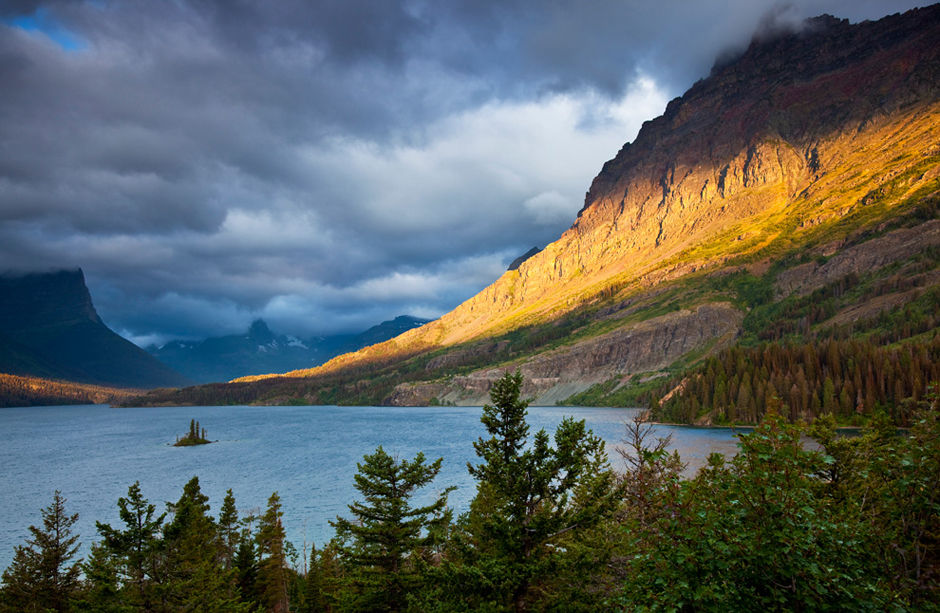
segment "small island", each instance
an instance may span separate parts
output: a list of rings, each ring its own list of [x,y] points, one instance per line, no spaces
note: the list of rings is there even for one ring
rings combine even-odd
[[[206,431],[204,428],[200,428],[199,422],[191,418],[189,432],[181,438],[177,437],[176,441],[173,446],[191,446],[208,444],[212,442],[206,438]]]

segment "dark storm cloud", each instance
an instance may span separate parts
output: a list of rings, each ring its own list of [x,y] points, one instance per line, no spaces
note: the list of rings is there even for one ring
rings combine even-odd
[[[572,221],[593,175],[639,127],[707,71],[720,52],[744,48],[756,28],[796,22],[824,11],[858,20],[908,8],[917,3],[805,0],[785,4],[736,0],[642,2],[635,0],[560,1],[301,0],[81,1],[23,1],[0,4],[0,268],[18,270],[82,266],[105,321],[137,340],[233,332],[261,315],[283,332],[303,333],[362,328],[401,313],[438,316],[492,281],[517,254],[555,239]]]

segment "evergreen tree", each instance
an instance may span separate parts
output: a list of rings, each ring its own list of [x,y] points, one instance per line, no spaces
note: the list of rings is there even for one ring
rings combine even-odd
[[[81,566],[84,575],[84,579],[80,596],[74,603],[74,610],[101,613],[129,613],[135,608],[127,604],[121,590],[118,560],[103,543],[92,544],[90,556]]]
[[[275,613],[285,613],[289,610],[287,561],[285,549],[285,533],[281,519],[283,514],[278,493],[274,492],[269,499],[266,511],[261,518],[256,538],[258,557],[257,590],[261,601],[267,611]]]
[[[185,486],[180,499],[169,506],[173,514],[173,519],[164,529],[165,548],[168,571],[167,580],[161,587],[165,599],[171,608],[190,611],[236,611],[245,608],[238,602],[234,573],[221,567],[217,558],[220,545],[217,526],[209,514],[208,497],[201,492],[198,477],[193,477]]]
[[[235,556],[239,546],[240,534],[237,508],[232,490],[228,488],[220,510],[218,521],[218,526],[221,549],[221,562],[226,569],[232,568]]]
[[[237,589],[242,601],[249,603],[256,603],[260,600],[257,591],[257,580],[258,568],[254,542],[250,528],[245,528],[242,533],[240,541],[234,557],[233,564]]]
[[[103,540],[101,546],[113,557],[121,583],[129,590],[126,601],[149,611],[155,604],[154,588],[160,571],[160,553],[162,541],[159,537],[166,513],[155,516],[155,506],[142,497],[139,481],[129,487],[127,497],[118,498],[119,516],[125,526],[123,530],[114,529],[108,524],[96,522],[97,529]],[[99,557],[105,556],[103,550]]]
[[[81,560],[69,564],[78,549],[78,535],[72,535],[71,529],[78,519],[78,514],[68,515],[65,510],[65,499],[57,489],[52,503],[41,511],[43,527],[29,526],[32,538],[27,538],[25,546],[16,546],[12,564],[2,573],[2,589],[0,601],[6,610],[29,612],[52,611],[61,612],[70,610],[70,600],[78,594]]]
[[[584,421],[565,418],[555,431],[553,448],[545,431],[539,431],[528,445],[527,403],[519,398],[523,375],[518,372],[498,379],[491,389],[492,404],[484,406],[481,420],[491,437],[473,443],[482,463],[467,467],[477,481],[477,493],[468,516],[463,519],[469,542],[464,554],[468,566],[462,573],[466,597],[489,601],[490,605],[524,611],[540,597],[551,599],[546,590],[566,565],[567,545],[578,541],[583,534],[614,513],[620,495],[607,459],[603,441],[585,429]]]
[[[322,575],[320,564],[315,546],[311,545],[311,551],[307,573],[304,579],[304,601],[301,613],[322,613],[327,611],[326,602],[324,597]]]
[[[396,461],[379,446],[374,454],[365,456],[355,476],[355,487],[364,496],[364,502],[355,502],[348,506],[354,517],[353,521],[338,517],[332,524],[337,530],[338,537],[347,543],[342,554],[351,568],[353,595],[358,609],[377,611],[399,611],[404,607],[406,595],[417,583],[417,562],[425,549],[439,541],[445,526],[450,522],[451,514],[446,507],[447,497],[453,488],[446,489],[429,505],[412,508],[409,502],[415,491],[429,484],[440,471],[442,457],[426,465],[424,454],[419,452],[413,460]]]

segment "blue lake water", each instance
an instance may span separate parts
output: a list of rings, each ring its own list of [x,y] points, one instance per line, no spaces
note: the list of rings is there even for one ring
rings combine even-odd
[[[430,489],[458,486],[449,500],[457,512],[466,510],[474,494],[474,482],[467,472],[466,463],[478,461],[471,444],[484,434],[479,407],[396,408],[392,407],[177,407],[153,409],[121,409],[93,406],[0,408],[0,570],[12,560],[14,546],[24,542],[30,525],[41,525],[40,509],[49,505],[57,488],[67,499],[66,511],[80,514],[75,528],[85,551],[97,539],[95,520],[119,526],[117,499],[127,493],[128,486],[139,479],[143,495],[163,511],[165,502],[179,499],[184,484],[196,474],[216,514],[227,489],[232,488],[239,511],[262,510],[272,492],[279,492],[288,539],[301,551],[304,540],[320,545],[334,534],[327,521],[339,515],[348,516],[346,505],[358,498],[352,480],[362,456],[382,445],[386,451],[404,460],[422,450],[429,459],[444,458],[442,470]],[[565,415],[587,420],[587,426],[606,441],[612,467],[622,469],[623,461],[614,450],[624,436],[624,423],[631,420],[637,410],[554,407],[529,407],[531,433],[543,427],[551,433]],[[711,451],[733,454],[737,443],[730,430],[656,426],[656,436],[673,435],[673,445],[692,469],[702,465]],[[214,444],[181,448],[170,446],[177,436],[187,433],[191,418],[198,420]]]

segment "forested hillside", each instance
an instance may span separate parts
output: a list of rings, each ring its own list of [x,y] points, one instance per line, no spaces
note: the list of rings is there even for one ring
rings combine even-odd
[[[130,398],[140,394],[140,390],[107,387],[44,379],[33,377],[25,377],[0,373],[0,407],[16,407],[46,405],[92,404],[114,403],[125,402]]]

